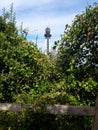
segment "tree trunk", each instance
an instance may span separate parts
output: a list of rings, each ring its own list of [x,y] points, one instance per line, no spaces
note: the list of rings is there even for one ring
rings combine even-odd
[[[95,117],[93,125],[92,130],[98,130],[98,95],[97,95],[95,108]]]

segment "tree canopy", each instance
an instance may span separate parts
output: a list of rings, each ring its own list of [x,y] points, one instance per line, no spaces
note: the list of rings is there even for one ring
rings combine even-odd
[[[36,45],[36,44],[25,39],[24,35],[20,36],[18,31],[16,27],[15,22],[11,19],[14,19],[12,15],[13,14],[11,10],[11,13],[5,12],[4,11],[4,15],[0,17],[0,101],[3,102],[15,102],[19,96],[23,93],[27,94],[32,93],[32,95],[35,93],[40,93],[44,90],[46,86],[44,87],[46,80],[52,80],[51,76],[50,75],[52,66],[51,62],[47,59],[46,55],[39,51]],[[42,89],[41,85],[44,84]],[[48,87],[47,90],[48,92]]]
[[[97,74],[98,76],[98,5],[96,4],[93,5],[95,6],[90,6],[86,7],[86,10],[80,14],[76,15],[75,19],[73,21],[72,25],[68,25],[68,23],[65,27],[64,34],[61,35],[61,39],[60,41],[55,43],[55,46],[59,45],[58,46],[58,52],[56,58],[56,67],[58,71],[62,78],[66,79],[66,83],[64,84],[68,84],[67,89],[68,93],[72,95],[76,98],[77,97],[78,101],[80,100],[84,102],[83,100],[85,99],[86,103],[89,104],[91,100],[92,101],[95,101],[96,96],[98,89],[97,85],[98,81]],[[79,94],[79,98],[76,96]]]
[[[71,67],[73,67],[73,70],[75,70],[78,79],[80,76],[80,78],[87,77],[91,77],[95,78],[96,81],[97,79],[96,77],[98,73],[98,14],[98,7],[96,3],[94,6],[89,6],[87,7],[85,12],[83,12],[80,14],[76,15],[76,16],[71,26],[70,25],[66,25],[65,28],[64,33],[61,37],[60,43],[58,51],[58,59],[57,57],[58,63],[57,61],[59,69],[61,69],[62,73],[63,73],[66,75],[68,73],[68,69]],[[79,73],[76,71],[80,71],[81,75],[82,76],[77,75]]]
[[[97,79],[98,71],[98,5],[94,3],[94,6],[88,6],[85,11],[80,14],[76,15],[75,19],[73,21],[72,25],[66,25],[65,27],[64,34],[61,35],[61,39],[55,43],[54,49],[58,44],[58,51],[56,55],[52,57],[52,54],[46,55],[42,52],[40,52],[35,43],[26,39],[27,33],[22,28],[20,33],[16,26],[15,14],[13,11],[13,5],[11,5],[11,9],[8,13],[4,8],[3,11],[3,16],[0,16],[0,102],[23,103],[32,103],[36,105],[38,110],[43,109],[44,105],[48,104],[57,104],[80,105],[95,105],[95,101],[98,90],[98,77]],[[2,125],[4,129],[8,129],[12,128],[13,129],[17,128],[25,130],[30,128],[35,129],[42,129],[46,129],[46,124],[53,129],[67,129],[80,130],[84,129],[89,130],[91,127],[91,118],[88,119],[83,117],[67,117],[60,115],[45,115],[28,111],[23,111],[21,115],[20,114],[7,112],[6,113],[0,112],[1,119],[0,120],[0,129]],[[76,125],[80,122],[80,126]],[[87,123],[90,124],[87,127]]]

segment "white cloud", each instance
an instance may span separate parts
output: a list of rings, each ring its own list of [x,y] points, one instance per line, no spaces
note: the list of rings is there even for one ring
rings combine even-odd
[[[18,27],[23,21],[23,26],[24,28],[28,28],[30,30],[29,34],[30,34],[29,38],[35,41],[36,36],[38,33],[38,43],[39,47],[46,48],[44,47],[45,41],[44,37],[45,29],[48,25],[51,29],[52,36],[51,41],[52,45],[54,41],[59,39],[60,38],[60,34],[63,33],[65,25],[67,24],[71,24],[74,17],[77,13],[84,10],[86,5],[92,2],[94,2],[94,0],[84,0],[86,1],[80,0],[43,0],[0,0],[0,8],[1,10],[4,6],[7,9],[9,9],[12,2],[14,5],[14,9],[16,13],[16,17],[17,25]]]
[[[12,3],[13,3],[15,8],[20,8],[18,7],[22,8],[23,6],[23,8],[27,7],[25,8],[29,7],[40,6],[46,4],[50,4],[48,3],[52,2],[52,0],[0,0],[0,8],[4,8],[2,7],[8,8],[11,4]]]
[[[76,14],[72,14],[70,15],[60,16],[52,17],[48,18],[48,16],[44,16],[43,18],[43,16],[35,17],[36,18],[30,17],[25,17],[18,19],[18,24],[17,22],[18,26],[19,26],[21,22],[23,22],[23,26],[24,28],[28,28],[30,32],[30,33],[34,33],[33,29],[34,30],[38,30],[39,35],[43,36],[45,28],[48,26],[51,28],[51,32],[53,36],[60,36],[61,33],[63,33],[65,25],[66,24],[71,24],[73,19],[75,15]],[[56,39],[58,37],[55,37],[55,41]]]

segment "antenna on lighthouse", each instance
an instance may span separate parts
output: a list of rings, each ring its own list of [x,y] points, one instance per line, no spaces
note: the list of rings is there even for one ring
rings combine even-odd
[[[49,53],[49,40],[51,37],[50,31],[51,33],[51,31],[49,27],[48,26],[45,30],[45,34],[44,35],[47,41],[47,56]]]

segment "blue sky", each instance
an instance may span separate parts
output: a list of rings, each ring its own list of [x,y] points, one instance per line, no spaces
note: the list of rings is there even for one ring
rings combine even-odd
[[[23,21],[23,28],[27,28],[29,31],[28,40],[36,41],[36,38],[38,35],[37,44],[40,49],[41,47],[43,51],[46,51],[46,45],[44,35],[46,26],[50,27],[52,36],[50,42],[50,49],[54,42],[55,41],[60,39],[60,33],[61,35],[64,31],[64,28],[66,24],[71,24],[74,19],[75,15],[79,14],[83,11],[85,11],[86,6],[91,5],[95,2],[97,2],[98,4],[98,0],[0,0],[0,14],[2,14],[2,8],[5,7],[7,11],[10,7],[11,3],[15,4],[14,5],[14,10],[16,14],[17,27],[19,28],[19,27]]]

